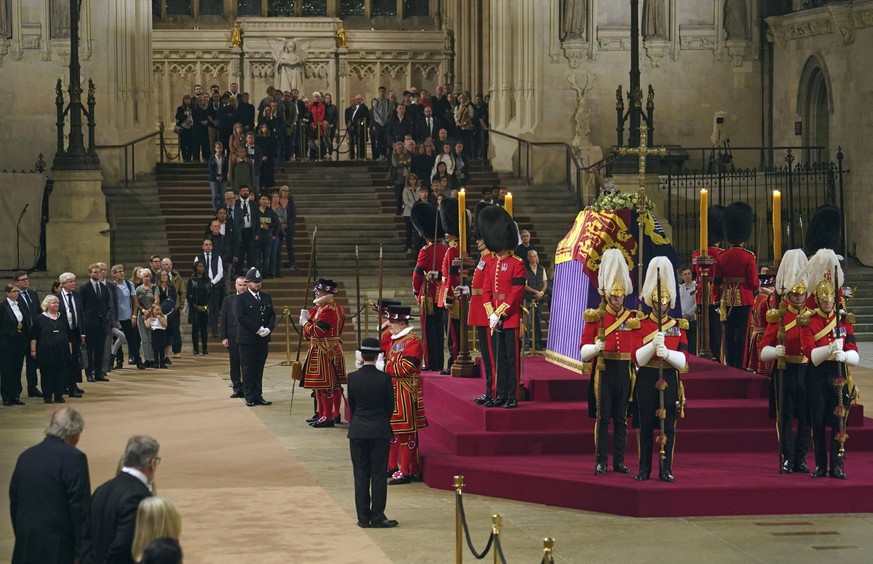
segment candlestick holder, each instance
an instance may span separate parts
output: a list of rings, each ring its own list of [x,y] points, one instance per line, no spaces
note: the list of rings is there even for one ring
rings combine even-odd
[[[692,262],[697,267],[700,274],[699,292],[701,292],[701,312],[697,326],[698,334],[698,357],[709,360],[713,359],[710,340],[710,293],[709,269],[715,264],[715,258],[707,254],[703,254],[694,258]],[[702,253],[707,252],[703,248]]]
[[[460,302],[460,323],[459,346],[458,355],[451,367],[451,372],[453,377],[471,378],[476,376],[475,371],[475,364],[471,355],[469,343],[469,332],[467,323],[469,307],[469,296],[462,295],[457,298]],[[452,266],[459,266],[460,282],[460,286],[467,286],[467,270],[478,263],[469,257],[460,257],[452,260]]]

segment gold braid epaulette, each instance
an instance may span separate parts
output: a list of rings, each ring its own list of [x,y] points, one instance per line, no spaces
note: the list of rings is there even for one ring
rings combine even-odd
[[[598,309],[589,308],[585,310],[583,314],[583,318],[586,323],[592,323],[596,322],[600,320],[600,314]]]
[[[805,327],[809,325],[809,321],[811,313],[810,309],[805,311],[798,315],[796,319],[797,319],[797,324],[801,327]]]
[[[646,317],[644,313],[638,310],[631,312],[631,316],[626,322],[626,328],[634,330],[641,328],[640,320]]]
[[[682,330],[688,330],[690,326],[688,320],[684,318],[680,318],[682,319],[677,319],[677,323],[679,328]]]
[[[778,323],[781,318],[779,309],[768,309],[766,316],[766,321],[769,323]]]
[[[848,312],[844,314],[844,321],[845,323],[854,325],[856,322],[856,317],[854,313],[848,313]]]

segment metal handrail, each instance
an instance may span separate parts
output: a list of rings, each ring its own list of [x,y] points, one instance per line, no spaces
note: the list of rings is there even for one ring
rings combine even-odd
[[[160,140],[160,153],[159,158],[161,163],[164,163],[165,145],[164,131],[165,129],[164,122],[160,121],[159,129],[153,132],[146,134],[122,144],[100,145],[95,145],[96,149],[124,149],[124,184],[128,185],[131,177],[135,177],[136,172],[135,159],[135,152],[133,149],[136,144],[143,142],[158,136]]]

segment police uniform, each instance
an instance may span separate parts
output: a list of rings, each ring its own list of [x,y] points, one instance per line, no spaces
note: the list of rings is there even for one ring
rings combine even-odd
[[[656,310],[663,305],[675,306],[675,292],[676,284],[671,263],[667,257],[654,257],[649,264],[641,295],[642,300],[653,309],[652,313],[640,321],[640,328],[634,331],[634,360],[639,367],[634,388],[634,425],[639,428],[639,470],[635,478],[641,481],[648,480],[651,474],[654,445],[658,443],[659,477],[662,481],[671,482],[675,481],[672,471],[677,417],[681,416],[685,400],[680,374],[687,372],[688,346],[687,336],[688,322],[684,319],[674,319],[665,313],[660,318]]]
[[[445,331],[445,311],[437,307],[437,300],[441,277],[440,268],[447,250],[446,246],[434,240],[434,233],[439,238],[442,234],[437,217],[438,213],[437,208],[426,202],[419,201],[414,204],[411,211],[411,221],[426,244],[420,249],[412,277],[413,291],[419,306],[422,332],[424,338],[425,352],[424,362],[427,370],[440,371],[445,369],[444,347]],[[436,277],[430,276],[433,271]]]
[[[315,391],[316,395],[318,419],[310,423],[314,427],[331,427],[335,425],[339,412],[342,399],[342,384],[346,383],[346,373],[341,338],[345,321],[345,314],[342,307],[332,298],[338,291],[337,285],[330,279],[318,279],[313,286],[313,292],[323,292],[322,296],[314,298],[315,307],[310,310],[301,310],[300,322],[302,326],[303,336],[309,345],[303,369],[303,387]]]
[[[271,297],[268,293],[260,291],[261,273],[255,268],[250,268],[246,275],[246,280],[249,285],[248,289],[237,297],[233,304],[237,321],[237,329],[236,342],[239,347],[240,365],[242,374],[243,388],[247,406],[268,405],[272,403],[264,399],[262,387],[263,374],[272,330],[275,325],[276,319]]]
[[[616,311],[605,302],[610,296],[623,298],[633,290],[627,263],[621,250],[613,248],[604,251],[598,270],[598,291],[603,299],[600,309],[589,309],[584,312],[584,325],[580,346],[580,358],[586,363],[591,363],[588,386],[588,416],[595,419],[595,474],[606,474],[608,465],[608,432],[609,420],[613,421],[613,469],[618,472],[629,473],[624,457],[627,439],[627,411],[632,391],[634,376],[631,364],[632,340],[632,331],[640,326],[638,312],[622,307]]]

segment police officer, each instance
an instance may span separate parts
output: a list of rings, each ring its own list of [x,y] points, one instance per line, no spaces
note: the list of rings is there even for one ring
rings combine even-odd
[[[268,348],[276,318],[271,296],[265,292],[261,292],[262,275],[257,268],[250,268],[245,277],[248,288],[238,296],[233,305],[238,325],[236,341],[239,347],[244,394],[247,406],[270,405],[273,403],[264,399],[262,389],[263,372],[268,353]]]

